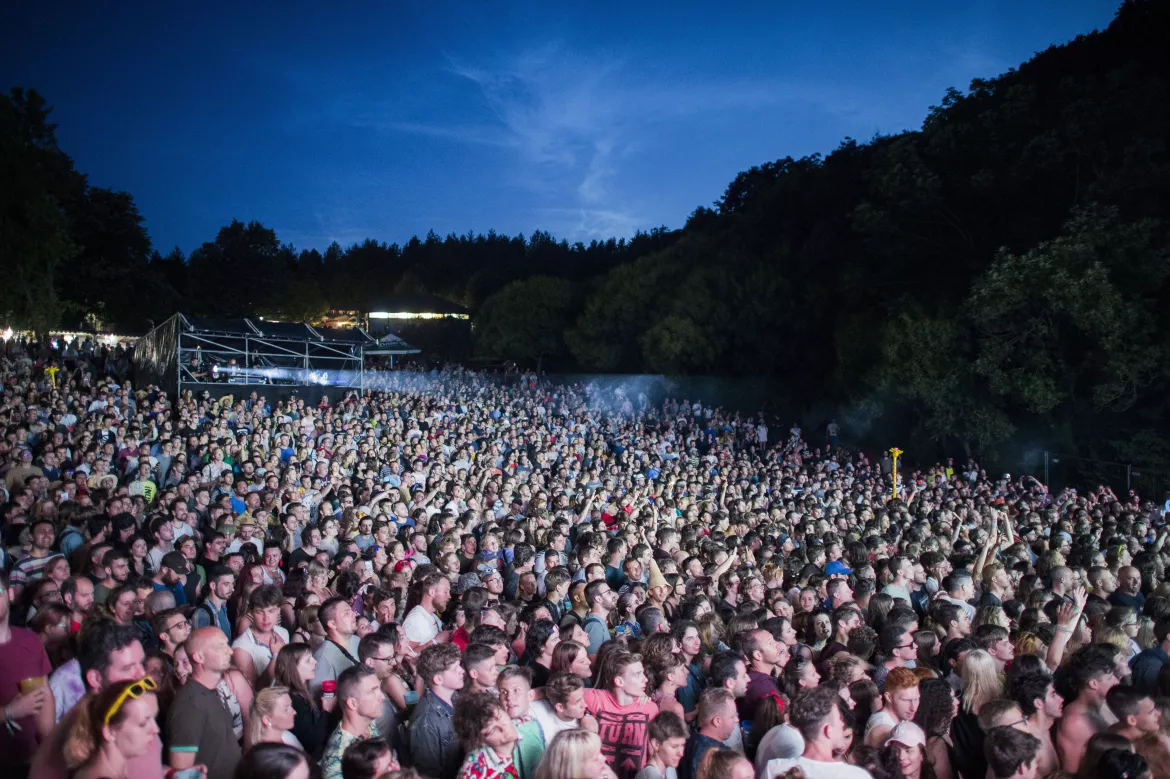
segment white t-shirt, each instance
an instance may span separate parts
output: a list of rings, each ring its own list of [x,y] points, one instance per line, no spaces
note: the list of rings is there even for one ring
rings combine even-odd
[[[231,554],[241,551],[244,544],[250,544],[256,552],[257,556],[262,556],[263,552],[262,542],[255,538],[245,541],[237,537],[232,541],[228,547],[227,552]]]
[[[803,757],[788,759],[776,759],[768,762],[763,779],[773,779],[784,774],[792,768],[797,767],[802,769],[807,779],[872,779],[871,773],[861,768],[842,762],[827,762],[813,760]]]
[[[546,700],[539,700],[531,703],[530,712],[539,723],[543,732],[546,745],[550,743],[557,733],[579,727],[578,720],[562,720],[557,717],[550,703]]]
[[[775,759],[785,759],[792,755],[799,757],[804,749],[804,741],[799,731],[786,723],[775,726],[766,733],[759,743],[755,760],[755,767],[758,775],[763,776],[768,762]]]
[[[429,612],[420,605],[416,605],[407,616],[402,626],[408,640],[418,644],[425,644],[431,642],[441,630],[441,622],[437,616]]]
[[[268,646],[258,643],[249,627],[232,643],[232,649],[244,649],[252,658],[255,673],[258,677],[267,669],[272,659],[272,653]],[[289,639],[289,634],[285,628],[277,626],[272,629],[287,645]]]
[[[166,543],[172,548],[168,548],[156,546],[150,548],[148,552],[148,558],[154,571],[160,570],[162,557],[169,552],[174,550],[173,543]]]

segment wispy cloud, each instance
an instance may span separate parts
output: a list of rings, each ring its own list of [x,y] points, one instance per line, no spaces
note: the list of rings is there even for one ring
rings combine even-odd
[[[681,81],[648,75],[657,70],[639,66],[620,56],[586,56],[557,43],[488,58],[445,54],[445,73],[454,79],[454,92],[460,82],[473,88],[460,103],[463,115],[478,115],[478,122],[452,125],[430,116],[404,116],[410,109],[397,104],[365,111],[359,122],[385,130],[507,149],[514,155],[513,185],[539,194],[550,206],[544,212],[566,220],[570,238],[585,239],[599,236],[626,235],[651,225],[641,223],[639,196],[623,180],[623,170],[651,145],[656,130],[692,118],[708,119],[732,111],[742,113],[797,99],[812,99],[811,91],[798,96],[790,89],[755,82]]]

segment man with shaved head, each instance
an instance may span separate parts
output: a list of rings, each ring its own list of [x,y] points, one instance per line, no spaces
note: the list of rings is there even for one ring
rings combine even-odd
[[[1144,609],[1145,597],[1141,590],[1142,579],[1140,571],[1136,567],[1130,566],[1123,566],[1117,572],[1118,587],[1108,598],[1110,605],[1130,608],[1139,613]]]
[[[1065,600],[1070,600],[1071,591],[1077,584],[1076,577],[1072,569],[1065,566],[1056,566],[1051,571],[1050,577],[1051,581],[1051,591]]]
[[[205,627],[192,632],[185,643],[192,666],[191,678],[180,689],[168,713],[166,730],[169,736],[169,765],[176,770],[190,769],[198,763],[207,767],[207,779],[230,779],[241,757],[241,751],[233,730],[233,717],[222,704],[216,688],[231,664],[232,650],[224,633],[218,627]]]

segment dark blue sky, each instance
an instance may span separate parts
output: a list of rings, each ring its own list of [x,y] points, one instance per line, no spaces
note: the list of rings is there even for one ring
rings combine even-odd
[[[145,3],[20,3],[6,11],[0,34],[1,86],[35,87],[53,104],[59,142],[95,185],[127,190],[135,197],[157,248],[191,250],[233,218],[261,221],[300,249],[372,238],[404,243],[412,234],[548,230],[571,241],[632,234],[638,228],[681,225],[693,208],[716,200],[737,172],[770,159],[831,151],[845,135],[860,139],[916,127],[949,85],[964,89],[973,77],[996,75],[1039,50],[1108,24],[1119,0],[1035,0],[1031,2],[887,2],[451,3],[392,0],[352,3]]]

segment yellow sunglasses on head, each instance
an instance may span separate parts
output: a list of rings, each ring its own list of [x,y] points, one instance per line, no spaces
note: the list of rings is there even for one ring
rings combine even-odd
[[[148,691],[153,691],[157,689],[157,685],[151,677],[148,676],[127,686],[114,702],[104,717],[104,725],[108,726],[111,720],[117,713],[128,698],[139,699]]]

